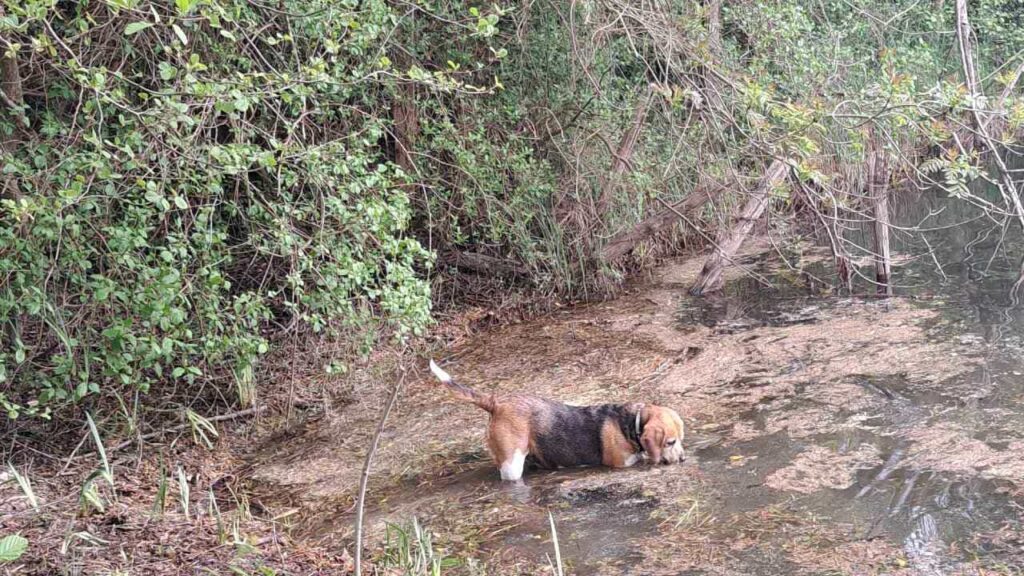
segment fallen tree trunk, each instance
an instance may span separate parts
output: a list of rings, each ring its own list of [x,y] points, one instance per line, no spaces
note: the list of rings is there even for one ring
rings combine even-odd
[[[868,189],[874,215],[874,253],[876,273],[877,293],[886,296],[892,296],[891,275],[890,232],[890,221],[888,209],[889,176],[887,168],[887,164],[884,150],[877,149],[871,152],[868,159]]]
[[[451,251],[446,253],[442,257],[442,261],[463,270],[489,276],[508,277],[527,277],[530,271],[524,266],[516,262],[509,260],[472,252]]]
[[[768,204],[770,192],[784,181],[789,171],[789,165],[780,160],[775,160],[768,168],[750,197],[734,219],[732,226],[719,235],[714,250],[705,263],[699,277],[689,291],[692,295],[699,296],[720,289],[723,283],[722,277],[725,266],[733,262],[733,258],[752,228],[755,222],[763,213]]]
[[[699,189],[694,191],[681,201],[671,205],[666,209],[643,220],[630,229],[621,232],[613,236],[602,249],[601,258],[606,262],[613,262],[621,258],[630,252],[641,242],[649,239],[659,232],[669,229],[679,221],[680,217],[696,211],[707,203],[711,198],[725,188],[720,185]]]

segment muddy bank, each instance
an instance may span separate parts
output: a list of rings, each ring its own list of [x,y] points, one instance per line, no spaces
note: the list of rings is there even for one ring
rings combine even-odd
[[[699,270],[699,260],[674,261],[623,298],[488,332],[449,351],[450,370],[464,383],[490,392],[529,392],[575,404],[639,400],[675,406],[688,422],[691,458],[682,465],[654,469],[536,472],[527,476],[528,491],[503,487],[482,448],[486,414],[453,401],[425,377],[411,382],[385,435],[371,480],[369,525],[378,540],[385,524],[416,517],[430,527],[445,550],[497,574],[538,574],[550,566],[549,510],[559,527],[562,556],[573,574],[973,574],[983,570],[1013,570],[1022,565],[1020,521],[1024,392],[1015,363],[929,299],[866,300],[825,295],[803,275],[782,275],[780,258],[755,246],[746,256],[746,266],[732,269],[725,294],[702,300],[689,299],[684,289]],[[261,490],[297,511],[292,520],[295,537],[338,546],[351,546],[351,512],[358,470],[377,406],[356,404],[330,415],[287,442],[275,444],[252,464]],[[822,261],[820,252],[807,251],[804,261]],[[758,278],[772,277],[775,288],[766,288]]]

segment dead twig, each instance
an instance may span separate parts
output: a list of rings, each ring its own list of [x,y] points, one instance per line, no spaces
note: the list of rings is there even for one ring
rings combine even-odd
[[[356,507],[355,532],[355,576],[362,576],[362,549],[364,510],[366,491],[372,462],[389,415],[393,408],[404,385],[406,374],[405,366],[399,362],[399,377],[381,415],[370,446],[367,452],[362,471]]]

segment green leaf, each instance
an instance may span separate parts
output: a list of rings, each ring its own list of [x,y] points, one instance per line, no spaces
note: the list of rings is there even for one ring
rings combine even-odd
[[[179,14],[183,16],[188,14],[197,3],[196,0],[175,0],[175,4],[178,10]]]
[[[130,36],[142,31],[155,25],[151,22],[139,21],[130,23],[125,27],[124,32],[124,36]]]
[[[172,24],[172,29],[179,39],[183,45],[187,45],[188,41],[186,36],[183,30],[176,24]]]
[[[161,205],[164,198],[163,194],[157,189],[152,188],[147,190],[144,197],[148,201],[156,205]]]
[[[27,549],[28,545],[28,540],[21,536],[16,534],[12,534],[0,539],[0,564],[13,562],[22,556]]]
[[[110,6],[113,10],[116,15],[120,9],[129,10],[134,9],[137,4],[136,0],[105,0],[105,3]]]
[[[159,67],[159,73],[162,80],[168,81],[176,77],[178,72],[177,68],[170,64],[166,62],[160,62]]]

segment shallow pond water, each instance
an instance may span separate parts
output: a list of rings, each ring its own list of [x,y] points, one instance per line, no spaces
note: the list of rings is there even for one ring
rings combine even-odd
[[[894,224],[930,228],[924,235],[895,232],[895,299],[878,299],[870,282],[857,281],[853,296],[834,294],[829,254],[806,244],[784,247],[782,254],[751,248],[721,294],[696,300],[684,292],[701,264],[695,259],[673,263],[622,298],[482,334],[451,352],[450,366],[457,379],[483,390],[527,392],[576,404],[644,399],[677,407],[689,424],[687,462],[672,467],[528,472],[525,487],[504,486],[482,449],[486,414],[452,401],[426,379],[410,389],[385,438],[371,484],[367,522],[373,535],[387,522],[403,522],[414,516],[429,526],[449,555],[473,559],[490,574],[548,574],[554,557],[548,513],[556,523],[561,555],[569,574],[920,574],[1018,574],[1024,568],[1024,311],[1010,295],[1024,248],[1018,233],[1005,234],[962,204],[927,192],[894,200]],[[307,464],[264,468],[261,478],[284,485],[303,502],[295,535],[351,545],[352,470],[358,470],[360,435],[371,430],[373,421],[342,412],[309,436],[275,448],[281,460]]]
[[[928,338],[954,340],[970,345],[975,368],[937,384],[914,382],[898,374],[856,374],[849,379],[878,398],[867,414],[860,408],[836,412],[841,419],[858,421],[855,427],[797,437],[781,431],[701,452],[702,467],[719,481],[722,511],[742,512],[785,500],[787,507],[831,521],[838,521],[859,540],[887,539],[903,549],[899,564],[918,574],[947,574],[977,571],[985,564],[1013,574],[1024,570],[1024,540],[1020,538],[1022,518],[1021,478],[1024,431],[1024,359],[1022,348],[1024,310],[1010,292],[1020,273],[1019,263],[1006,255],[1021,256],[1019,233],[1004,236],[1001,229],[959,203],[928,193],[896,205],[895,223],[935,228],[922,236],[897,235],[896,253],[912,257],[895,269],[896,295],[941,314],[929,325]],[[843,299],[814,294],[820,288],[806,279],[808,275],[828,276],[828,266],[810,264],[798,282],[773,283],[769,288],[753,277],[731,282],[724,295],[710,300],[687,300],[681,309],[680,323],[700,323],[720,332],[736,332],[754,327],[812,323],[823,309],[846,303]],[[848,454],[865,445],[879,456],[874,465],[858,469],[851,486],[787,496],[763,487],[769,474],[791,463],[809,444],[831,446],[836,454]],[[758,405],[744,414],[755,430],[763,431],[766,416],[804,410],[816,403],[809,383],[787,398]],[[966,432],[968,442],[937,443],[951,450],[917,459],[919,439],[933,429]],[[971,461],[978,449],[970,440],[981,442],[1007,465],[1008,473],[990,473],[988,463]],[[751,574],[788,573],[790,566],[745,563]],[[752,459],[749,466],[729,466],[727,461]],[[951,460],[949,466],[934,466],[934,460]],[[869,293],[873,287],[860,282],[858,288]],[[739,386],[762,377],[756,374]]]

